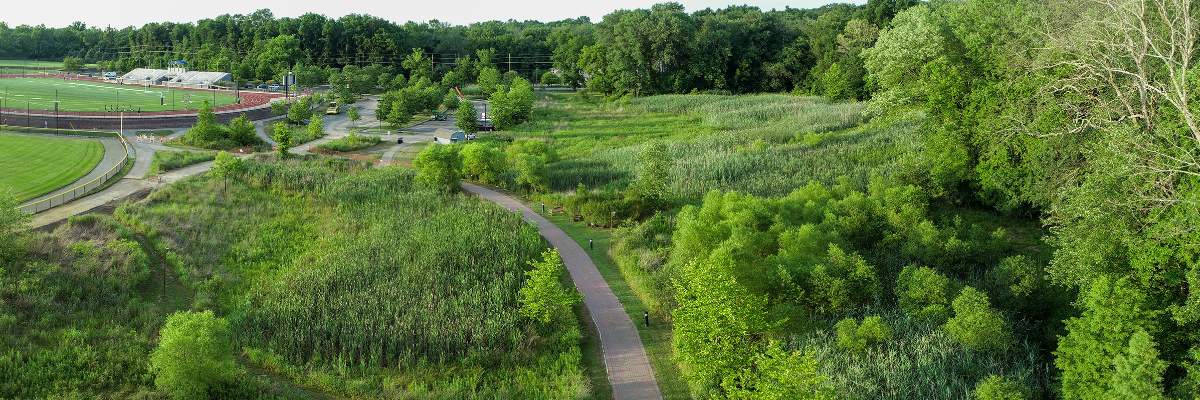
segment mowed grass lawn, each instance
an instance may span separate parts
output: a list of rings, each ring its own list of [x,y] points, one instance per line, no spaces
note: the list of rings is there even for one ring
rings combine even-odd
[[[104,155],[104,146],[98,140],[73,139],[0,133],[0,190],[10,190],[20,203],[45,194],[71,183],[86,175],[97,165]]]
[[[127,111],[158,111],[192,109],[200,108],[204,101],[214,102],[213,92],[162,88],[149,88],[132,85],[111,84],[88,81],[70,80],[55,78],[0,78],[0,97],[6,98],[4,108],[17,109],[25,109],[27,104],[34,110],[53,111],[56,94],[62,111],[112,111],[117,108]],[[236,97],[226,93],[217,93],[214,106],[221,106],[236,102]]]

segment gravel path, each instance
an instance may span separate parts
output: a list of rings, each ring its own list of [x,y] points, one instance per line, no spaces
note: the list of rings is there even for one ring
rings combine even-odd
[[[465,190],[513,211],[520,212],[526,220],[536,225],[542,234],[560,253],[574,283],[583,296],[585,304],[592,318],[592,323],[599,333],[603,355],[614,399],[662,399],[654,373],[642,344],[638,331],[586,252],[561,229],[517,200],[498,192],[465,182],[461,184]]]

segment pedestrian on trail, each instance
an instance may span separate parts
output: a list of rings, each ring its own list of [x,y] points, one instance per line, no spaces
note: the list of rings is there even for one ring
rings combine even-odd
[[[650,323],[648,311],[645,311],[644,309],[643,314],[644,319],[645,323],[645,326],[648,328],[650,325]]]

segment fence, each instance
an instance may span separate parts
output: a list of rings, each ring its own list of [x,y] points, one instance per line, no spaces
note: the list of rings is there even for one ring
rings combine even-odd
[[[69,202],[84,196],[101,187],[118,175],[133,157],[133,149],[123,135],[118,134],[117,136],[125,149],[126,155],[121,162],[115,165],[102,175],[80,184],[51,197],[23,205],[19,207],[20,210],[29,214],[35,214]]]

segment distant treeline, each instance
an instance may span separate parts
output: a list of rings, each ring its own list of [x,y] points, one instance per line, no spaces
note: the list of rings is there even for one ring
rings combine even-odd
[[[811,10],[790,9],[765,11],[752,6],[735,6],[719,10],[707,9],[687,13],[679,3],[662,3],[647,9],[617,10],[595,24],[586,17],[552,22],[526,21],[490,21],[458,26],[436,21],[399,24],[372,16],[354,14],[335,19],[312,13],[295,18],[277,18],[267,9],[244,15],[224,15],[191,23],[155,23],[120,29],[91,27],[79,22],[63,28],[21,25],[14,28],[0,22],[0,58],[56,60],[75,56],[106,69],[126,70],[137,67],[165,67],[170,60],[187,59],[191,69],[232,71],[238,80],[277,80],[283,72],[298,65],[339,68],[348,65],[388,64],[397,66],[415,48],[431,56],[437,76],[453,69],[454,64],[481,50],[494,49],[493,63],[503,71],[512,70],[535,80],[553,68],[565,84],[588,85],[601,92],[638,94],[701,91],[753,92],[772,91],[796,91],[859,99],[867,96],[859,51],[873,43],[878,32],[899,11],[919,2],[915,0],[871,0],[865,5],[834,4]]]

